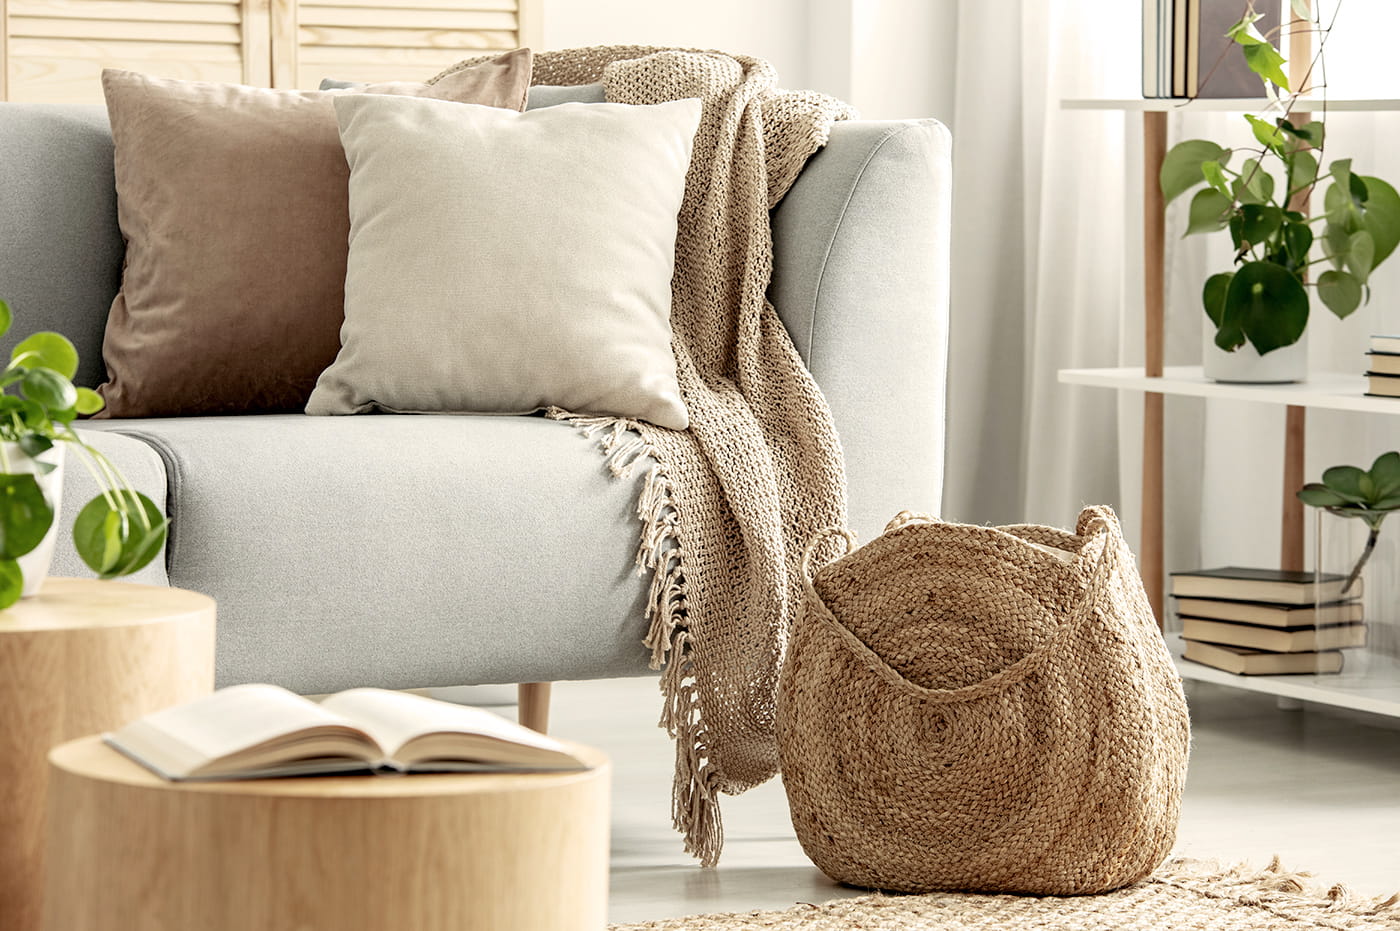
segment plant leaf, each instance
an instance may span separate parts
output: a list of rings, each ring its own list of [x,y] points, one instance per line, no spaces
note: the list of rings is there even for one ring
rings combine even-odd
[[[1315,183],[1317,177],[1318,163],[1316,157],[1307,151],[1299,151],[1289,156],[1289,166],[1287,184],[1287,197],[1291,199],[1293,195]]]
[[[0,300],[0,336],[3,336],[9,329],[12,323],[13,317],[11,309],[8,304],[4,300]]]
[[[1231,150],[1222,148],[1216,143],[1205,140],[1188,140],[1177,144],[1166,154],[1159,175],[1159,184],[1167,204],[1206,179],[1202,171],[1202,162],[1213,161],[1223,165],[1228,159]]]
[[[0,609],[4,609],[14,605],[21,597],[23,586],[23,576],[16,559],[0,559]]]
[[[1313,241],[1313,233],[1310,227],[1304,222],[1287,222],[1284,227],[1282,238],[1283,244],[1293,268],[1297,269],[1305,266]]]
[[[1223,272],[1210,276],[1204,286],[1202,296],[1203,306],[1208,317],[1218,329],[1223,325],[1224,317],[1225,303],[1230,281],[1234,278],[1234,272]]]
[[[1362,299],[1362,285],[1353,275],[1343,271],[1327,270],[1320,275],[1317,282],[1318,296],[1329,309],[1340,319],[1344,319],[1359,307]]]
[[[1337,507],[1347,505],[1347,500],[1320,483],[1309,483],[1296,493],[1298,498],[1308,505],[1316,507]]]
[[[31,433],[24,433],[18,440],[18,444],[26,454],[35,459],[52,448],[54,444],[53,440],[41,434]]]
[[[1282,67],[1287,61],[1273,46],[1266,42],[1255,44],[1244,44],[1242,49],[1248,68],[1266,81],[1274,84],[1286,91],[1290,90],[1288,78]]]
[[[1380,501],[1395,495],[1400,495],[1400,452],[1390,451],[1377,456],[1369,471],[1376,488],[1375,497],[1378,507]]]
[[[55,371],[45,368],[33,368],[26,373],[21,383],[22,391],[25,397],[40,404],[49,411],[64,411],[74,409],[77,399],[77,391],[68,379]]]
[[[85,387],[77,387],[76,392],[77,396],[75,405],[76,413],[83,415],[90,415],[101,411],[105,405],[103,398],[93,390]]]
[[[1201,163],[1202,174],[1209,185],[1226,197],[1231,196],[1231,189],[1224,175],[1222,167],[1218,161],[1209,160]]]
[[[1234,198],[1242,203],[1265,204],[1271,199],[1275,185],[1272,175],[1261,166],[1257,159],[1249,159],[1243,165],[1240,177],[1235,180],[1232,192],[1221,192],[1226,194],[1233,193]]]
[[[1224,229],[1228,221],[1228,216],[1231,206],[1230,199],[1210,187],[1198,192],[1192,199],[1189,210],[1188,227],[1184,236],[1188,236],[1195,233],[1212,232]]]
[[[30,552],[42,541],[54,519],[54,512],[42,492],[35,476],[28,474],[6,473],[0,475],[0,558],[13,559]]]
[[[78,365],[78,354],[72,343],[65,337],[57,333],[44,331],[35,333],[18,343],[12,351],[11,361],[20,360],[23,365],[29,368],[41,367],[51,369],[69,380],[75,375]]]
[[[169,521],[146,495],[123,490],[112,493],[118,504],[114,509],[103,496],[96,497],[79,512],[74,524],[74,542],[80,556],[104,580],[132,573],[147,565],[159,551],[166,539]]]
[[[1359,467],[1348,465],[1339,465],[1325,470],[1322,476],[1322,483],[1331,490],[1348,501],[1363,505],[1366,501],[1366,496],[1362,488],[1361,480],[1365,473]]]
[[[1251,343],[1261,355],[1295,343],[1301,336],[1307,324],[1309,305],[1307,293],[1295,275],[1287,269],[1272,262],[1252,261],[1240,266],[1227,290],[1224,319],[1227,323],[1236,322]]]
[[[1239,233],[1241,239],[1251,245],[1262,243],[1278,230],[1283,218],[1282,210],[1278,207],[1250,203],[1243,205],[1240,209],[1241,222]]]
[[[1312,21],[1313,15],[1311,9],[1311,4],[1310,0],[1291,0],[1291,7],[1295,17],[1306,22]]]
[[[1282,156],[1284,151],[1285,135],[1282,129],[1273,123],[1253,115],[1246,114],[1245,118],[1250,122],[1255,139],[1265,148]]]
[[[1371,268],[1377,267],[1400,245],[1400,196],[1390,184],[1376,177],[1365,176],[1364,180],[1368,193],[1364,211],[1366,229],[1373,237],[1375,250]]]
[[[1370,233],[1364,229],[1353,234],[1349,238],[1346,262],[1352,273],[1362,285],[1366,284],[1373,265],[1375,249],[1374,241]]]

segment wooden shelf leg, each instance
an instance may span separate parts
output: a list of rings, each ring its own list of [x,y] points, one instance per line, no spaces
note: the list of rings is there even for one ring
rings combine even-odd
[[[1160,189],[1159,178],[1166,151],[1167,131],[1165,112],[1144,112],[1144,138],[1144,366],[1147,377],[1162,377],[1164,361],[1164,307],[1165,203]],[[1152,608],[1160,627],[1165,619],[1164,606],[1165,582],[1164,555],[1163,467],[1164,429],[1163,394],[1147,393],[1144,399],[1141,538],[1139,557],[1143,582]]]
[[[545,682],[519,683],[518,688],[518,720],[520,724],[542,733],[547,733],[551,690],[551,683]]]
[[[1302,571],[1304,567],[1304,546],[1305,534],[1303,504],[1295,494],[1304,485],[1305,407],[1289,405],[1286,410],[1285,447],[1282,493],[1283,491],[1280,567],[1285,570]]]

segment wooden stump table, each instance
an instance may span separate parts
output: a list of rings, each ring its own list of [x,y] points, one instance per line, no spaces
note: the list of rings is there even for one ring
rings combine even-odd
[[[378,775],[212,782],[166,782],[92,737],[65,744],[52,752],[48,857],[55,867],[49,871],[44,926],[49,931],[493,931],[602,931],[607,918],[610,765],[601,751],[573,746],[592,768],[569,773]]]
[[[87,734],[115,728],[153,711],[196,698],[213,690],[215,606],[211,598],[184,590],[88,580],[49,578],[38,594],[0,612],[0,927],[8,931],[36,931],[40,928],[48,751],[56,744]]]

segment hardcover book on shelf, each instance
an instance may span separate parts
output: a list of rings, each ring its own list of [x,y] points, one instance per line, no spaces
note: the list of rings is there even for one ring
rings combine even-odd
[[[1359,600],[1339,601],[1320,605],[1308,604],[1296,605],[1187,597],[1179,597],[1175,600],[1178,616],[1228,621],[1283,629],[1354,623],[1363,621],[1364,606]]]
[[[1372,351],[1367,353],[1367,375],[1379,375],[1400,376],[1400,354],[1394,353],[1385,353]]]
[[[1400,397],[1400,376],[1367,373],[1367,388],[1366,395],[1374,397]]]
[[[226,688],[193,702],[148,715],[104,737],[109,745],[166,779],[181,781],[386,772],[520,772],[571,770],[588,768],[564,744],[486,711],[399,692],[377,689],[355,689],[335,694],[318,704],[272,684],[250,684]]]
[[[1185,96],[1208,98],[1252,98],[1265,96],[1262,80],[1250,70],[1240,48],[1226,33],[1244,16],[1250,5],[1244,0],[1187,0],[1190,6],[1187,17]],[[1261,17],[1254,24],[1255,30],[1277,48],[1281,8],[1280,0],[1265,0],[1253,4],[1254,12]]]
[[[1290,629],[1261,627],[1255,625],[1189,617],[1182,617],[1182,635],[1185,640],[1234,646],[1263,651],[1283,653],[1317,652],[1364,646],[1366,642],[1366,625],[1362,623]]]
[[[1400,354],[1400,335],[1372,335],[1369,340],[1369,348],[1372,353],[1391,354]]]
[[[1347,577],[1337,573],[1323,573],[1318,581],[1313,572],[1237,567],[1222,568],[1171,573],[1171,594],[1180,597],[1233,600],[1294,605],[1305,605],[1343,600]],[[1359,579],[1345,593],[1345,597],[1353,598],[1362,595],[1362,584]]]
[[[1240,647],[1206,643],[1187,640],[1185,644],[1184,658],[1189,660],[1239,675],[1328,674],[1339,673],[1343,666],[1343,654],[1337,651],[1285,653],[1266,652]]]

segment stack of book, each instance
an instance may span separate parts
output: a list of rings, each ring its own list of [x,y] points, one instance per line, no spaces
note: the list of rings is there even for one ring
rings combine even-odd
[[[1241,50],[1225,33],[1243,17],[1248,9],[1247,0],[1143,0],[1143,96],[1148,97],[1175,97],[1246,98],[1263,96],[1262,80],[1249,70]],[[1255,0],[1254,11],[1261,15],[1254,28],[1276,46],[1283,0]]]
[[[1360,579],[1343,595],[1347,577],[1325,573],[1319,579],[1311,572],[1228,567],[1172,574],[1172,591],[1181,620],[1186,659],[1241,675],[1339,673],[1343,664],[1342,649],[1366,645]]]
[[[1368,384],[1366,395],[1370,396],[1387,397],[1400,397],[1400,336],[1384,335],[1375,335],[1370,337],[1366,373]]]

